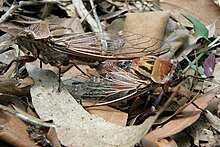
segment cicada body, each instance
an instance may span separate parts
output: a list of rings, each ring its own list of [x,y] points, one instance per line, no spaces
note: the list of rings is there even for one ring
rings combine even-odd
[[[106,65],[105,63],[99,71],[99,77],[94,77],[88,80],[81,83],[75,84],[70,88],[71,94],[76,98],[88,99],[91,101],[96,101],[96,106],[100,105],[104,105],[116,102],[130,99],[143,94],[149,91],[149,88],[153,86],[153,85],[152,81],[148,80],[142,80],[137,76],[131,72],[127,71],[122,68],[121,68],[114,63],[110,62],[106,63]]]
[[[165,83],[172,87],[177,85],[181,81],[183,76],[181,67],[178,61],[177,60],[165,59],[160,58],[155,56],[145,56],[143,57],[138,59],[134,59],[131,64],[131,69],[133,72],[135,74],[141,78],[141,79],[148,78],[152,80],[154,82],[158,84],[165,84]]]
[[[17,37],[17,42],[20,47],[26,49],[32,53],[35,57],[39,59],[46,64],[48,63],[54,66],[68,65],[71,61],[76,60],[88,63],[99,61],[110,60],[129,60],[134,59],[140,57],[144,55],[159,55],[165,53],[169,50],[169,44],[157,39],[137,34],[130,32],[120,32],[117,34],[100,37],[99,33],[92,32],[86,33],[75,33],[70,29],[62,27],[55,25],[50,25],[43,23],[39,23],[30,26],[25,30],[20,33]]]
[[[93,81],[88,81],[82,84],[86,87],[80,88],[87,92],[80,97],[85,98],[96,99],[101,100],[97,105],[102,105],[129,99],[148,93],[156,93],[161,92],[162,89],[166,91],[168,87],[173,87],[179,84],[183,80],[184,76],[182,75],[182,71],[179,63],[175,60],[168,60],[164,59],[154,56],[145,56],[143,57],[126,62],[125,61],[123,65],[122,62],[108,62],[103,65],[98,71],[100,75],[99,80]],[[75,98],[77,92],[73,92]]]

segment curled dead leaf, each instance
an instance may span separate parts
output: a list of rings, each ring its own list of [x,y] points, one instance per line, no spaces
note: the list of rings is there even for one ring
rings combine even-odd
[[[146,140],[152,139],[156,140],[168,137],[177,133],[181,131],[192,124],[193,123],[200,117],[201,111],[201,110],[197,108],[192,104],[190,104],[183,110],[181,115],[177,116],[172,120],[167,123],[162,127],[155,130],[146,135],[143,139],[143,140],[147,139]],[[210,101],[213,99],[220,90],[220,86],[219,86],[214,89],[201,96],[196,100],[194,102],[196,105],[202,109],[205,109]],[[179,125],[176,125],[177,124]]]

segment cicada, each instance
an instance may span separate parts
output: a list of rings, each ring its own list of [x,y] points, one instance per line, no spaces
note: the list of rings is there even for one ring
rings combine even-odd
[[[82,99],[83,98],[97,99],[100,101],[94,105],[97,105],[95,106],[109,104],[116,102],[133,98],[153,91],[160,86],[166,93],[169,87],[173,87],[179,84],[185,77],[182,72],[179,62],[177,60],[165,59],[160,58],[155,56],[144,56],[137,59],[125,61],[111,62],[105,63],[99,71],[100,75],[99,80],[86,82],[77,86],[77,91],[82,88],[84,92],[80,95]],[[76,92],[72,92],[73,96],[79,98],[79,96],[76,96]]]
[[[124,32],[122,31],[117,34],[111,34],[107,36],[100,37],[99,33],[94,32],[80,33],[74,33],[71,29],[55,25],[51,25],[43,23],[38,23],[31,26],[19,33],[17,37],[17,43],[21,49],[25,49],[31,52],[33,56],[40,59],[43,63],[48,64],[59,67],[62,65],[68,65],[76,60],[81,61],[87,63],[92,63],[97,61],[112,60],[129,60],[146,55],[159,55],[165,53],[169,50],[169,44],[157,39],[133,33],[134,32]]]

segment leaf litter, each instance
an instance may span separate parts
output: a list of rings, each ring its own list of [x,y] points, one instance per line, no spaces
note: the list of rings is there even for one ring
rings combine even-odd
[[[138,126],[123,127],[110,123],[99,117],[90,114],[86,111],[83,108],[80,104],[76,102],[65,88],[62,88],[61,93],[57,93],[58,84],[57,81],[57,76],[50,71],[45,70],[37,69],[32,66],[28,66],[29,74],[36,80],[35,86],[31,88],[32,100],[33,104],[39,116],[44,120],[52,120],[57,126],[56,131],[61,143],[67,146],[74,146],[72,145],[81,146],[128,146],[136,144],[144,135],[150,128],[153,123],[156,119],[157,115],[153,116],[149,118],[142,124]]]
[[[104,1],[96,4],[101,26],[97,25],[96,14],[86,10],[96,10],[78,0],[76,1],[50,1],[34,2],[34,6],[39,2],[39,11],[35,9],[30,9],[24,6],[32,7],[29,1],[20,1],[13,3],[2,1],[0,10],[7,10],[1,17],[0,29],[4,32],[0,37],[1,61],[1,78],[0,82],[1,86],[0,104],[4,106],[13,103],[9,109],[1,106],[1,115],[9,114],[13,119],[7,119],[7,117],[1,117],[1,134],[3,142],[16,146],[33,146],[37,144],[41,146],[89,146],[172,146],[178,146],[182,144],[177,138],[182,135],[186,144],[195,145],[214,145],[219,144],[218,136],[219,130],[219,99],[214,97],[219,93],[219,60],[218,51],[219,39],[214,37],[219,34],[219,20],[216,15],[219,10],[214,3],[208,2],[213,9],[209,7],[203,8],[201,13],[196,12],[195,5],[208,6],[208,4],[201,2],[188,2],[183,6],[179,6],[180,12],[175,12],[180,2],[171,1],[161,2],[161,8],[169,11],[154,12],[159,8],[151,2],[137,1],[133,3],[129,2]],[[150,81],[155,75],[144,79],[141,75],[132,71],[134,66],[128,62],[138,62],[138,60],[122,61],[106,61],[102,63],[109,65],[117,63],[117,72],[109,71],[103,75],[103,66],[78,64],[80,69],[90,77],[84,75],[71,65],[60,67],[63,81],[69,91],[67,91],[63,84],[60,92],[57,91],[59,86],[58,77],[59,72],[58,68],[43,64],[43,69],[38,69],[40,63],[39,59],[33,63],[23,65],[27,60],[16,56],[31,55],[30,49],[19,51],[15,37],[28,26],[39,22],[58,25],[65,28],[69,28],[76,33],[82,33],[89,31],[106,32],[103,34],[110,37],[112,33],[120,35],[122,29],[125,33],[130,31],[149,38],[156,38],[169,44],[169,51],[159,57],[166,59],[177,59],[183,69],[183,73],[203,77],[215,77],[204,80],[203,84],[195,86],[190,83],[197,83],[188,78],[175,88],[169,87],[169,83],[159,85]],[[121,91],[121,86],[130,86],[136,82],[136,89],[114,95],[113,99],[134,95],[135,97],[114,103],[109,103],[109,105],[88,107],[93,105],[97,96],[93,96],[94,88],[103,96],[107,97],[112,90]],[[148,48],[144,40],[132,38],[133,46],[137,43],[140,48]],[[22,126],[22,120],[26,122],[23,128],[16,125],[7,126],[5,119],[10,123],[14,124],[16,118]],[[16,139],[16,132],[4,132],[7,127],[11,130],[19,130],[25,134]],[[181,13],[188,17],[191,23],[181,18]],[[120,82],[112,84],[108,81],[112,79]],[[91,99],[83,99],[86,95],[92,97]],[[161,47],[154,45],[148,49]],[[11,60],[20,61],[12,64]],[[162,66],[163,71],[169,66]],[[130,81],[130,85],[122,85]],[[130,45],[128,40],[125,45]],[[143,64],[146,68],[150,65]],[[121,75],[125,76],[120,80]],[[194,31],[188,27],[193,27]],[[138,80],[133,83],[133,79]],[[111,90],[106,92],[106,88]],[[200,125],[200,129],[195,128]],[[164,96],[162,91],[166,92]],[[78,18],[77,14],[82,18]],[[121,74],[122,70],[125,74]],[[55,72],[48,71],[49,69]]]

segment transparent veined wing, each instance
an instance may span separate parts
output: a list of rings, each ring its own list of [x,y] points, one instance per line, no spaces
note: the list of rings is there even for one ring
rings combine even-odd
[[[127,32],[121,31],[117,34],[109,34],[101,35],[95,32],[79,33],[74,33],[66,31],[66,34],[57,34],[53,33],[49,38],[49,44],[53,47],[59,51],[67,53],[72,55],[79,56],[85,55],[85,57],[90,56],[95,58],[106,59],[130,59],[143,56],[144,55],[160,55],[168,52],[170,48],[169,44],[159,39],[154,38],[138,34],[131,32]],[[53,31],[57,31],[53,27]],[[56,28],[59,29],[61,28]]]
[[[103,67],[99,77],[94,77],[88,80],[79,83],[75,82],[72,84],[68,85],[70,93],[76,98],[83,99],[87,99],[91,101],[95,101],[97,106],[98,105],[102,105],[120,101],[129,99],[137,96],[146,92],[147,92],[149,87],[152,86],[151,80],[142,80],[138,77],[132,73],[124,70],[113,63],[107,63]]]

